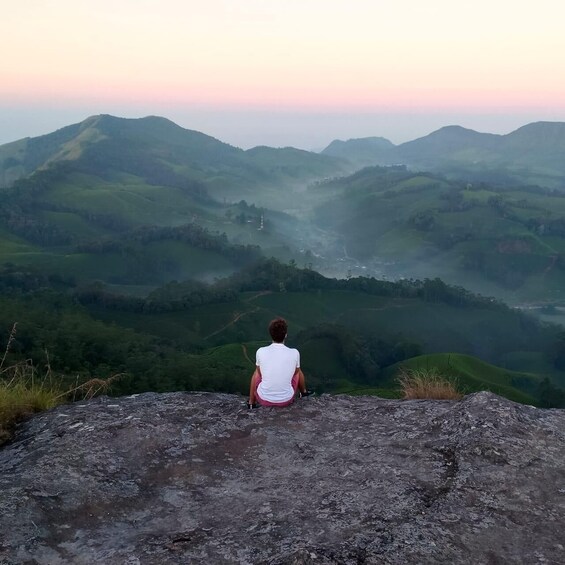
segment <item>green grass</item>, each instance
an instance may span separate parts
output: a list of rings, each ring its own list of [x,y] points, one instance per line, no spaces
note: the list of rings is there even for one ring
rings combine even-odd
[[[64,230],[82,239],[98,239],[112,232],[97,225],[90,223],[80,216],[74,213],[68,212],[43,211],[37,214],[39,219],[48,223],[57,225]]]
[[[379,236],[372,244],[374,254],[382,258],[397,259],[401,256],[404,260],[426,254],[433,249],[433,244],[422,238],[422,234],[418,230],[409,228],[403,226],[401,227],[394,227]],[[367,246],[363,244],[363,249]],[[359,244],[355,246],[358,248]]]
[[[202,390],[226,392],[238,392],[246,395],[249,389],[250,378],[255,368],[255,355],[257,348],[268,344],[265,342],[249,342],[245,343],[234,343],[211,348],[198,355],[186,355],[183,370],[191,382],[191,387],[195,390]]]
[[[205,339],[208,335],[220,330],[231,322],[237,314],[253,310],[253,306],[235,301],[234,303],[221,303],[195,307],[188,311],[178,311],[158,313],[138,313],[105,309],[95,306],[90,306],[89,311],[95,318],[105,322],[117,324],[147,334],[165,338],[187,346]]]
[[[133,226],[152,224],[161,225],[178,225],[192,221],[195,216],[201,221],[213,220],[215,224],[219,224],[218,214],[219,208],[196,200],[187,192],[175,187],[149,184],[141,177],[127,174],[114,173],[110,180],[95,176],[72,172],[41,196],[41,202],[66,206],[74,209],[92,214],[106,214],[121,218],[123,222]]]
[[[7,262],[11,260],[12,256],[33,251],[38,251],[37,247],[10,233],[1,227],[0,228],[0,262]]]
[[[24,242],[18,242],[14,240],[4,239],[0,235],[0,262],[11,262],[18,263],[18,257],[22,258],[29,254],[39,253],[39,249],[31,244]]]
[[[491,197],[496,196],[497,193],[495,191],[485,190],[466,190],[462,192],[462,193],[465,200],[470,201],[475,201],[484,204],[486,204]]]
[[[332,394],[345,394],[353,396],[377,396],[382,398],[397,399],[402,397],[402,395],[399,388],[393,388],[369,386],[345,379],[341,378],[334,386],[331,391]]]
[[[401,181],[395,185],[394,190],[399,191],[417,188],[429,190],[429,189],[444,188],[450,186],[446,182],[436,179],[425,176],[416,175],[406,180]]]
[[[144,246],[140,244],[132,244],[133,253],[123,255],[119,253],[82,253],[74,252],[70,249],[44,251],[31,247],[22,247],[4,242],[0,243],[0,261],[36,267],[50,273],[73,276],[79,281],[101,280],[109,283],[120,284],[162,284],[174,279],[180,280],[192,278],[209,282],[230,275],[235,271],[235,267],[229,259],[218,253],[204,249],[197,248],[179,241],[166,240],[153,242]],[[8,250],[5,254],[1,253],[4,245],[8,246]]]

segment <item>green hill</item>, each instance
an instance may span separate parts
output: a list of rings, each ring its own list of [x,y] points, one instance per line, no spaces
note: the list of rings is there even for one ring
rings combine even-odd
[[[257,148],[246,151],[229,145],[202,133],[185,129],[164,118],[152,116],[139,119],[126,119],[102,114],[47,135],[0,146],[0,178],[5,178],[4,187],[14,180],[61,162],[65,162],[72,171],[102,178],[107,181],[120,183],[124,174],[140,177],[150,185],[206,189],[211,196],[236,202],[250,195],[256,195],[257,188],[268,193],[289,183],[334,175],[343,169],[344,163],[333,157],[292,149]],[[265,204],[255,199],[256,204]]]
[[[168,285],[165,290],[140,301],[125,298],[118,302],[103,292],[78,298],[97,319],[186,344],[186,339],[205,348],[231,343],[244,343],[265,340],[265,329],[271,319],[280,315],[288,319],[291,329],[289,344],[300,347],[307,366],[316,383],[329,390],[341,387],[342,379],[379,387],[381,369],[404,359],[422,353],[440,353],[446,349],[462,354],[477,356],[491,363],[519,368],[528,355],[528,370],[541,373],[548,371],[550,350],[559,339],[555,327],[543,325],[521,312],[436,281],[390,283],[373,279],[331,280],[311,271],[297,269],[271,261],[263,261],[213,286],[207,294],[190,286]]]
[[[27,359],[40,369],[47,361],[51,370],[70,375],[99,376],[117,373],[129,375],[117,389],[121,393],[145,390],[206,389],[245,392],[257,348],[268,343],[266,329],[270,320],[281,315],[289,320],[288,346],[300,348],[302,363],[310,383],[320,392],[378,389],[380,394],[395,394],[388,367],[423,354],[439,354],[447,348],[455,353],[448,360],[473,390],[486,386],[502,394],[527,402],[538,395],[539,381],[533,375],[498,370],[465,358],[471,354],[491,363],[517,369],[527,362],[529,372],[550,375],[556,385],[560,384],[564,340],[559,331],[520,312],[437,281],[388,282],[369,279],[331,280],[307,269],[300,269],[271,260],[262,260],[225,279],[210,285],[190,281],[168,283],[143,297],[125,296],[115,292],[115,288],[102,285],[78,286],[73,278],[21,269],[13,265],[0,270],[0,341],[7,343],[11,327],[18,322],[15,338],[10,343],[6,364]],[[529,396],[519,399],[514,388]]]
[[[565,278],[565,264],[562,259],[565,244],[565,193],[530,187],[498,187],[494,185],[461,183],[428,173],[415,174],[398,167],[388,168],[366,168],[349,177],[327,182],[310,189],[324,195],[327,201],[315,208],[314,221],[322,228],[340,233],[344,245],[341,254],[355,258],[376,271],[380,262],[389,262],[388,274],[393,276],[438,277],[488,294],[511,296],[513,300],[560,300]]]
[[[293,149],[258,148],[243,151],[201,133],[184,129],[163,118],[153,117],[132,120],[103,115],[93,117],[45,136],[0,146],[0,170],[12,186],[4,188],[0,205],[0,261],[23,265],[50,266],[51,272],[121,284],[154,284],[190,277],[208,281],[232,273],[238,263],[195,241],[178,241],[179,227],[194,225],[209,232],[208,242],[225,234],[232,245],[261,246],[268,254],[287,260],[298,254],[296,248],[303,245],[304,230],[297,236],[296,218],[275,209],[288,208],[293,195],[303,192],[309,180],[330,176],[341,170],[342,164],[338,159]],[[129,245],[116,254],[111,241],[131,241],[136,231],[147,226],[178,229],[142,250],[140,245]],[[262,207],[261,202],[269,204],[269,208]]]
[[[122,248],[120,253],[93,251],[111,247],[108,241],[131,240],[133,232],[149,225],[164,228],[197,225],[216,238],[225,234],[230,244],[260,247],[265,255],[310,265],[329,274],[373,274],[378,276],[431,278],[440,277],[482,293],[505,297],[513,302],[546,301],[559,303],[564,283],[565,200],[559,192],[529,186],[455,181],[432,173],[413,173],[402,167],[368,168],[343,179],[334,177],[346,166],[345,153],[367,159],[372,150],[395,151],[403,147],[406,155],[420,155],[424,164],[440,155],[449,162],[517,157],[524,163],[546,156],[552,161],[560,150],[563,128],[557,123],[532,124],[505,136],[493,136],[451,126],[397,148],[380,137],[334,144],[325,153],[338,153],[342,158],[286,148],[259,147],[244,151],[156,116],[131,121],[110,116],[96,116],[51,134],[0,147],[0,166],[8,179],[19,169],[23,177],[4,190],[0,204],[0,262],[51,267],[53,272],[117,284],[152,285],[189,277],[204,280],[225,276],[237,268],[237,263],[193,242],[160,239],[143,253],[140,244]]]
[[[537,122],[522,127],[506,135],[481,134],[461,128],[443,128],[423,138],[398,146],[399,161],[413,168],[421,168],[443,172],[459,178],[465,178],[472,181],[504,181],[509,184],[524,183],[561,189],[565,188],[565,164],[563,157],[565,150],[565,123],[557,122]]]

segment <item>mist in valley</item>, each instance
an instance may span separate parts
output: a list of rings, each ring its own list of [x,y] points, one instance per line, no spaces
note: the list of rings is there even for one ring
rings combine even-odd
[[[563,321],[565,274],[565,126],[563,85],[552,70],[562,67],[563,35],[554,1],[544,8],[476,2],[464,15],[442,0],[441,9],[415,2],[386,4],[357,0],[348,5],[317,0],[306,3],[250,2],[234,4],[214,0],[197,8],[172,0],[164,8],[148,3],[71,7],[66,0],[54,6],[36,5],[32,23],[24,4],[13,4],[0,23],[10,56],[1,62],[5,87],[0,94],[0,308],[2,327],[19,327],[14,345],[13,360],[29,359],[41,366],[45,349],[57,370],[95,376],[107,369],[126,370],[131,380],[121,391],[209,389],[245,392],[250,350],[265,338],[264,327],[273,316],[286,315],[319,387],[332,392],[361,390],[394,395],[398,363],[447,363],[473,391],[489,387],[520,401],[541,403],[559,395],[543,380],[564,381],[565,347],[561,326],[539,323]],[[482,361],[498,364],[489,374]],[[473,364],[470,378],[463,367]]]

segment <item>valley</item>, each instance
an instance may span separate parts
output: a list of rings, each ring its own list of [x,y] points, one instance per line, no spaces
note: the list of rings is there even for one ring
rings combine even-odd
[[[552,155],[560,152],[562,124],[528,126],[504,138],[447,128],[398,148],[380,138],[334,143],[320,154],[288,148],[259,147],[244,151],[157,117],[129,120],[107,116],[97,116],[42,137],[0,146],[0,249],[2,309],[0,335],[6,343],[12,324],[18,322],[18,338],[9,353],[12,360],[27,356],[40,366],[48,350],[52,367],[65,374],[101,375],[120,370],[129,376],[115,391],[198,389],[245,392],[256,347],[264,343],[267,321],[278,315],[286,317],[294,330],[288,341],[302,350],[304,363],[317,390],[398,395],[394,374],[400,363],[432,363],[460,378],[468,391],[488,389],[527,403],[540,403],[544,389],[565,385],[564,339],[565,277],[565,175]],[[541,137],[552,144],[553,153],[538,147]]]

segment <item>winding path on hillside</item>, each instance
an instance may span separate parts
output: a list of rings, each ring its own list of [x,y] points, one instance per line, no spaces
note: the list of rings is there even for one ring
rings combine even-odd
[[[542,274],[543,277],[547,276],[553,269],[555,266],[559,257],[558,253],[550,256],[551,261],[549,265],[545,268]]]
[[[241,344],[241,346],[243,354],[247,361],[254,366],[255,366],[255,364],[251,359],[248,354],[248,352],[247,348],[245,344]]]
[[[206,340],[218,334],[237,323],[241,318],[245,316],[256,312],[260,310],[260,306],[257,306],[252,309],[248,311],[242,312],[235,312],[232,319],[228,323],[206,336],[203,338]],[[243,302],[249,303],[261,296],[267,295],[272,293],[273,291],[268,290],[264,290],[259,292],[248,298]]]

